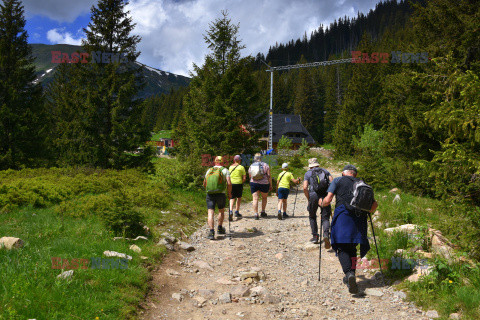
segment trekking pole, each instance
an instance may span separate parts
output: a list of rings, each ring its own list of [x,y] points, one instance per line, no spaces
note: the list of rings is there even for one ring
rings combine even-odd
[[[382,281],[384,286],[386,285],[385,282],[385,278],[382,269],[381,260],[380,260],[378,248],[375,235],[374,230],[373,222],[371,217],[371,213],[369,212],[368,214],[370,219],[372,230],[372,232],[376,249],[378,261],[379,261],[380,272],[382,276]]]
[[[318,281],[322,280],[321,279],[321,258],[322,244],[321,242],[323,230],[321,223],[321,212],[323,204],[323,200],[322,198],[322,202],[320,206],[320,228],[319,245],[319,262],[318,277]]]
[[[298,191],[298,185],[297,183],[296,192],[295,198],[293,211],[292,216],[293,217],[295,212],[296,202]]]

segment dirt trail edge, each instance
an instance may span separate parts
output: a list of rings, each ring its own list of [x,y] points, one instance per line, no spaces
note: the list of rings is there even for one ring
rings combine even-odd
[[[369,271],[357,270],[357,278],[360,294],[351,296],[342,281],[343,274],[337,258],[332,250],[325,250],[322,243],[321,281],[318,281],[318,267],[319,245],[308,243],[311,237],[306,208],[307,203],[302,191],[298,190],[295,216],[282,221],[276,218],[276,197],[269,197],[267,208],[268,217],[254,221],[250,203],[242,204],[244,218],[231,223],[232,238],[216,235],[217,240],[206,240],[207,226],[202,227],[190,239],[196,250],[192,252],[176,252],[168,255],[158,271],[153,276],[153,288],[143,305],[141,319],[175,319],[332,319],[429,319],[414,304],[403,300],[405,294],[386,286]],[[292,190],[288,200],[288,213],[291,217],[296,190]],[[228,233],[228,220],[225,224]]]

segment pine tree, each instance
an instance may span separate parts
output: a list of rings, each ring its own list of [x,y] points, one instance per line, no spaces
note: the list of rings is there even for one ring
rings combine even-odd
[[[243,47],[237,39],[238,25],[233,25],[228,17],[228,13],[222,11],[222,18],[214,20],[205,36],[205,40],[212,52],[206,56],[204,65],[200,67],[194,65],[194,75],[191,82],[189,92],[184,98],[184,109],[179,126],[174,132],[174,136],[179,142],[180,152],[184,155],[198,155],[204,153],[216,154],[221,153],[230,154],[242,152],[250,148],[257,143],[257,137],[252,130],[248,133],[244,130],[251,125],[256,125],[255,117],[259,111],[257,102],[258,100],[257,87],[252,77],[254,61],[252,57],[240,58],[240,51]]]
[[[35,82],[35,73],[34,60],[31,55],[31,49],[27,43],[28,34],[25,29],[24,9],[19,0],[5,0],[0,7],[0,169],[17,168],[38,164],[38,159],[43,156],[45,115],[43,107],[42,87]]]
[[[132,157],[129,152],[133,151],[147,140],[150,132],[148,127],[142,125],[142,113],[145,106],[136,96],[143,83],[139,69],[134,63],[140,53],[136,51],[136,45],[140,42],[140,37],[129,35],[135,26],[125,9],[128,2],[121,0],[101,0],[91,10],[91,21],[85,30],[86,38],[83,42],[83,46],[86,51],[91,53],[98,52],[109,55],[124,54],[129,63],[113,60],[108,63],[90,63],[77,68],[65,68],[68,77],[81,84],[76,93],[84,96],[79,106],[73,108],[82,108],[84,117],[77,116],[71,121],[62,116],[59,122],[70,122],[72,126],[67,126],[68,131],[78,126],[75,122],[82,123],[81,136],[77,136],[70,149],[65,149],[60,158],[76,163],[107,168],[120,168],[132,165]],[[88,149],[92,151],[86,162],[77,162],[73,153],[80,152],[80,145],[87,141],[94,147]],[[59,93],[53,101],[59,109],[72,107],[65,97],[66,93]],[[54,85],[61,85],[60,76]]]

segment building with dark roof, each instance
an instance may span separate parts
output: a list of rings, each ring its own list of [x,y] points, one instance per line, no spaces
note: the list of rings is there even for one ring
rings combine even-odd
[[[315,141],[308,131],[302,124],[300,115],[288,114],[273,114],[273,147],[276,151],[278,143],[282,136],[284,136],[292,140],[292,148],[296,150],[301,144],[303,139],[305,139],[309,146],[313,146],[316,142]],[[261,131],[263,132],[262,138],[259,140],[268,142],[268,125],[263,127]]]

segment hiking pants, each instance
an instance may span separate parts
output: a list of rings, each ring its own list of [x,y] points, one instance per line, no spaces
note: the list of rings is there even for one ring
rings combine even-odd
[[[357,256],[357,244],[355,243],[338,243],[337,245],[336,243],[337,251],[337,255],[338,257],[344,273],[346,274],[347,272],[351,271],[355,274],[355,267],[354,265],[352,269],[352,258],[356,258]]]
[[[317,215],[316,213],[319,206],[318,203],[319,197],[314,193],[310,193],[309,198],[308,207],[307,207],[309,214],[309,220],[311,228],[312,235],[318,235]],[[330,205],[324,208],[321,208],[321,226],[323,230],[323,236],[330,236],[330,225],[331,207]]]

